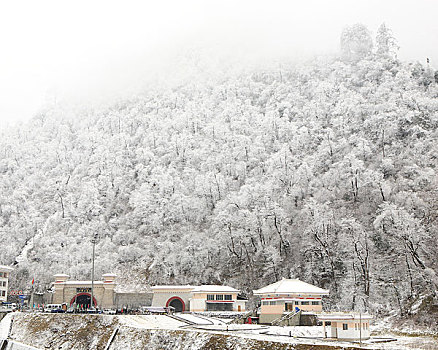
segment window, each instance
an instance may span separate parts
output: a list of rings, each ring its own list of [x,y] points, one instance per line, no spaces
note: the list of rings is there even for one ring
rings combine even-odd
[[[3,291],[1,292],[2,296],[5,296],[5,291]]]
[[[207,300],[214,300],[214,295],[208,294],[207,295]]]
[[[0,272],[0,277],[4,277],[3,272]]]
[[[224,295],[216,295],[216,300],[224,300]]]
[[[263,305],[267,305],[270,303],[267,301],[263,301],[262,303]]]
[[[212,302],[214,303],[208,303],[207,306],[207,311],[233,311],[233,304],[231,303],[216,303]]]
[[[302,300],[301,305],[309,305],[309,301],[303,301]]]
[[[343,330],[348,330],[348,324],[345,324],[344,322],[343,326]]]
[[[363,329],[366,329],[366,325],[367,324],[363,323]]]
[[[269,304],[272,305],[276,305],[276,301],[270,301]]]
[[[224,300],[232,300],[232,295],[224,295]]]
[[[318,305],[321,303],[318,301],[312,301],[312,305]]]

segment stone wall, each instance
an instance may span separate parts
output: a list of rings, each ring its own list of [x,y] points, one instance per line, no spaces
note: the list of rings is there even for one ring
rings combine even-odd
[[[146,293],[115,293],[115,301],[114,303],[116,308],[128,307],[129,308],[137,308],[143,306],[150,306],[152,302],[152,293],[144,292]]]

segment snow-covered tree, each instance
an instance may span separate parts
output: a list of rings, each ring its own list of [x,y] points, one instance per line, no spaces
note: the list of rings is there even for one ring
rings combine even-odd
[[[343,57],[348,60],[359,60],[364,58],[369,55],[372,51],[373,47],[373,41],[371,35],[371,33],[365,25],[358,23],[353,25],[345,27],[342,32],[340,41],[341,45],[341,49]]]
[[[376,37],[376,46],[377,50],[376,53],[381,56],[386,57],[390,57],[395,58],[397,54],[399,47],[397,44],[396,40],[393,35],[391,30],[387,27],[383,22],[378,29]]]

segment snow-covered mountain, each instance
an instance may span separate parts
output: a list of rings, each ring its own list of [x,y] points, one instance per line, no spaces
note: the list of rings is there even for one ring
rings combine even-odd
[[[224,283],[249,291],[284,277],[295,277],[331,290],[330,305],[348,309],[373,305],[383,311],[395,308],[406,313],[417,296],[436,294],[438,263],[437,197],[438,113],[438,86],[431,67],[401,62],[384,52],[354,57],[316,59],[300,65],[283,65],[200,79],[189,79],[177,86],[152,88],[139,95],[102,108],[68,108],[60,104],[48,107],[28,123],[3,132],[0,141],[0,261],[4,264],[17,264],[12,283],[20,287],[35,278],[39,289],[45,289],[55,273],[65,272],[76,278],[84,278],[90,275],[92,236],[98,232],[96,269],[98,273],[117,272],[126,283]]]

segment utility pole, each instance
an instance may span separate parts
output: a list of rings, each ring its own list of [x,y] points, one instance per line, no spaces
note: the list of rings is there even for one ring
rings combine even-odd
[[[93,309],[94,307],[94,302],[93,304],[94,296],[94,278],[95,260],[95,245],[97,240],[98,234],[93,235],[93,239],[91,241],[93,245],[92,254],[92,263],[91,284],[91,294],[90,309],[92,304]]]

